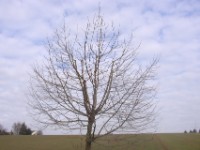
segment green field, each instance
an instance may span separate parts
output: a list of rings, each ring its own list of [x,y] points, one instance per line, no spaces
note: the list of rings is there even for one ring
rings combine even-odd
[[[146,134],[140,135],[111,135],[107,137],[103,138],[99,140],[93,144],[93,150],[200,150],[200,134],[152,134],[154,135]],[[80,150],[84,149],[84,136],[68,136],[52,135],[50,136],[0,136],[0,150]]]

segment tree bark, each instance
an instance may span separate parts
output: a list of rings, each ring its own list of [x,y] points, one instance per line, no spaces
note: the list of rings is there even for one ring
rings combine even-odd
[[[94,139],[92,132],[92,128],[94,123],[95,118],[94,120],[95,117],[93,116],[88,118],[89,122],[88,120],[87,131],[85,145],[85,150],[91,150],[92,144],[92,143]]]

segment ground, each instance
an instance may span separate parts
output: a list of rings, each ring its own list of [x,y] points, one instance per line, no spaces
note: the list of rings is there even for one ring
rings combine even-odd
[[[200,134],[143,134],[139,135],[111,135],[107,137],[103,138],[99,140],[93,144],[93,150],[124,150],[122,149],[131,150],[200,150]],[[56,150],[84,150],[84,136],[77,136],[73,135],[69,136],[53,135],[48,135],[44,136],[0,136],[0,150]]]

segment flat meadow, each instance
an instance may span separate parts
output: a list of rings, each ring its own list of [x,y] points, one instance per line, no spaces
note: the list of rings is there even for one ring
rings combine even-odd
[[[200,134],[194,134],[172,133],[167,133],[163,134],[149,134],[127,135],[111,135],[100,139],[96,141],[93,145],[92,150],[200,150]],[[31,136],[11,136],[0,136],[0,150],[84,150],[84,136],[74,135],[53,135]]]

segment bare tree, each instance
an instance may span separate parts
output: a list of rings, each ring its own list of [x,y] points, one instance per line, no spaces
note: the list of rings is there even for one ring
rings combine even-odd
[[[148,66],[144,67],[137,61],[137,48],[133,48],[132,37],[127,40],[122,39],[120,33],[115,28],[113,24],[110,25],[105,23],[100,11],[91,21],[89,20],[84,29],[80,29],[74,34],[67,29],[65,25],[57,30],[54,37],[48,41],[47,47],[48,53],[43,64],[37,64],[33,69],[34,72],[31,79],[31,88],[30,88],[32,99],[30,104],[38,114],[36,119],[44,124],[67,128],[71,130],[80,130],[86,134],[85,150],[90,150],[93,142],[97,139],[103,136],[118,132],[131,132],[140,130],[153,120],[154,104],[152,101],[155,89],[151,82],[154,77],[154,72],[157,60],[153,60]]]
[[[18,123],[14,123],[12,127],[12,131],[14,135],[20,135],[20,132],[22,125],[19,121]]]
[[[12,133],[15,135],[31,135],[32,131],[31,129],[27,127],[27,125],[23,122],[24,123],[16,122],[18,123],[14,123],[12,127]]]

